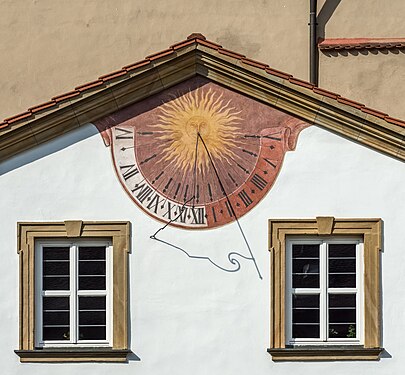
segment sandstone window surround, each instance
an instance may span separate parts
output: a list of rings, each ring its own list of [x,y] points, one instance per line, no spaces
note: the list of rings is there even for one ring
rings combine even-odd
[[[269,247],[271,254],[271,266],[270,347],[268,351],[272,356],[273,361],[306,361],[329,360],[377,360],[382,351],[380,334],[380,254],[382,238],[382,219],[336,219],[332,217],[318,217],[314,219],[269,219]],[[362,315],[360,319],[362,330],[359,335],[358,345],[348,345],[344,342],[318,342],[297,342],[291,343],[291,321],[286,321],[292,317],[290,310],[292,305],[287,300],[288,277],[287,270],[289,261],[286,256],[288,243],[293,238],[306,239],[330,239],[359,238],[362,243],[361,275],[360,279],[362,292]]]
[[[130,222],[86,222],[78,221],[50,222],[26,222],[17,224],[17,234],[18,252],[20,259],[20,322],[19,349],[15,351],[21,362],[126,362],[129,351],[128,342],[128,254],[130,250]],[[110,308],[111,320],[111,333],[108,345],[59,345],[47,347],[38,344],[39,335],[36,328],[37,320],[36,311],[38,298],[36,294],[40,292],[36,286],[36,270],[35,247],[46,242],[55,241],[78,243],[91,243],[83,241],[93,241],[97,244],[101,241],[111,244],[111,304]]]

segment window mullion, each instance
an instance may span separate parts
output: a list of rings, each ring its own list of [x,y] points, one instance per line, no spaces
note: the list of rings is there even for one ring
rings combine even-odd
[[[327,336],[328,338],[327,331],[328,317],[327,312],[328,314],[327,301],[328,293],[327,286],[328,288],[327,278],[328,268],[327,245],[326,241],[321,243],[320,248],[320,337],[322,341],[327,341]]]
[[[73,344],[77,342],[77,246],[72,244],[71,249],[71,261],[70,268],[71,274],[70,293],[70,325],[71,323],[70,332],[71,337],[70,340]]]

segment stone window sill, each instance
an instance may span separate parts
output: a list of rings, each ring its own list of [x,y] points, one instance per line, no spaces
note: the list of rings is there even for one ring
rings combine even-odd
[[[20,362],[127,362],[127,355],[132,351],[125,349],[99,348],[43,348],[45,349],[25,350],[15,350],[15,352],[20,358]]]
[[[280,348],[268,349],[268,351],[271,355],[273,361],[329,361],[352,360],[356,361],[359,360],[379,360],[380,355],[384,348],[365,348],[361,346],[296,346],[294,347]]]

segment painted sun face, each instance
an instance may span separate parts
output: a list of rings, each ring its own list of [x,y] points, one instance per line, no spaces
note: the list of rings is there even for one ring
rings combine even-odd
[[[195,165],[198,172],[203,174],[210,166],[209,156],[203,145],[199,143],[199,134],[203,140],[212,158],[225,160],[229,162],[236,157],[237,139],[241,136],[239,125],[242,119],[232,105],[230,100],[225,103],[221,95],[216,95],[212,90],[204,91],[197,89],[166,103],[162,107],[158,122],[154,127],[162,146],[160,151],[164,161],[188,173],[192,171]]]

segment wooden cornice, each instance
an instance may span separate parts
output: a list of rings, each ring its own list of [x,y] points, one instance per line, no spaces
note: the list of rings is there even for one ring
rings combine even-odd
[[[138,64],[136,69],[114,75],[102,84],[96,85],[41,112],[34,113],[31,117],[11,124],[0,130],[0,162],[20,152],[48,141],[69,131],[96,120],[195,76],[200,75],[220,84],[305,120],[310,123],[401,160],[405,160],[405,128],[401,122],[396,123],[389,118],[379,117],[380,112],[371,110],[346,99],[324,90],[306,86],[310,84],[269,68],[265,65],[223,49],[218,49],[200,42],[188,43],[169,53],[161,53],[157,59],[152,54],[147,64]]]

